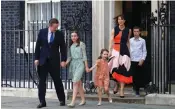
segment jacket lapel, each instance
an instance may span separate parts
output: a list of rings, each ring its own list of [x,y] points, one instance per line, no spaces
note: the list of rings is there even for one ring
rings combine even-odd
[[[48,46],[49,43],[48,42],[48,28],[46,28],[45,32],[45,36],[44,37]]]

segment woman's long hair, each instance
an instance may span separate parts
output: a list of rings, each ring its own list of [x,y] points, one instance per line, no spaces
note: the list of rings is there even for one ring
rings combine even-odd
[[[78,38],[77,41],[77,48],[80,44],[80,38],[78,32],[75,30],[71,32],[71,34],[74,33],[76,33]],[[71,39],[70,43],[70,47],[73,43],[72,39],[71,38],[70,41]]]
[[[102,55],[104,51],[105,53],[105,51],[109,53],[110,52],[106,49],[102,49],[100,53],[100,57],[99,55],[98,59],[102,59]],[[107,60],[108,60],[108,59],[107,58]]]
[[[119,26],[118,21],[119,16],[122,20],[125,20],[125,18],[123,14],[121,14],[113,18],[115,20],[115,24]]]

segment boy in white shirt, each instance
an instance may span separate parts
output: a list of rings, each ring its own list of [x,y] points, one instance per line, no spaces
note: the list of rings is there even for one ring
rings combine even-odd
[[[143,68],[144,62],[146,58],[147,55],[146,44],[144,39],[140,37],[140,28],[138,27],[134,27],[133,30],[134,38],[133,36],[130,40],[130,47],[131,63],[131,71],[133,75],[133,87],[136,92],[136,96],[139,96],[140,95],[139,92],[140,87],[144,86],[144,80],[142,76],[143,76]]]

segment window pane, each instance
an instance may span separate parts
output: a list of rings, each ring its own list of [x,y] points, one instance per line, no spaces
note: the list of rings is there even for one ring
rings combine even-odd
[[[37,22],[29,22],[29,28],[30,34],[29,32],[30,41],[34,42],[33,41],[35,42],[38,34],[38,32],[41,28],[45,28],[49,25],[47,24],[49,23],[45,22],[40,23],[42,22],[35,23]]]
[[[42,7],[43,5],[42,12],[43,16],[43,20],[45,20],[45,21],[50,19],[51,17],[51,7],[50,3],[43,3]]]
[[[30,38],[28,39],[31,41],[36,41],[37,36],[38,32],[37,30],[39,30],[48,26],[48,22],[51,18],[51,13],[52,15],[52,16],[56,18],[60,21],[61,17],[60,2],[52,2],[52,14],[51,11],[51,2],[46,2],[48,3],[28,3],[28,10],[29,8],[28,13],[29,11],[28,18],[28,29],[30,30],[29,35]]]

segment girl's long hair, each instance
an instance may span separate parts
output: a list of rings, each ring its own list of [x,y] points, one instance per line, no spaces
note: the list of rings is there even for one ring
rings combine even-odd
[[[100,53],[100,57],[99,55],[98,59],[102,59],[102,56],[103,52],[106,52],[104,51],[109,52],[107,49],[102,49]]]
[[[79,32],[75,30],[71,32],[71,34],[74,33],[76,33],[78,38],[77,41],[77,48],[80,44],[80,38],[78,33]],[[73,43],[73,42],[70,38],[71,42],[70,40],[70,47]]]

